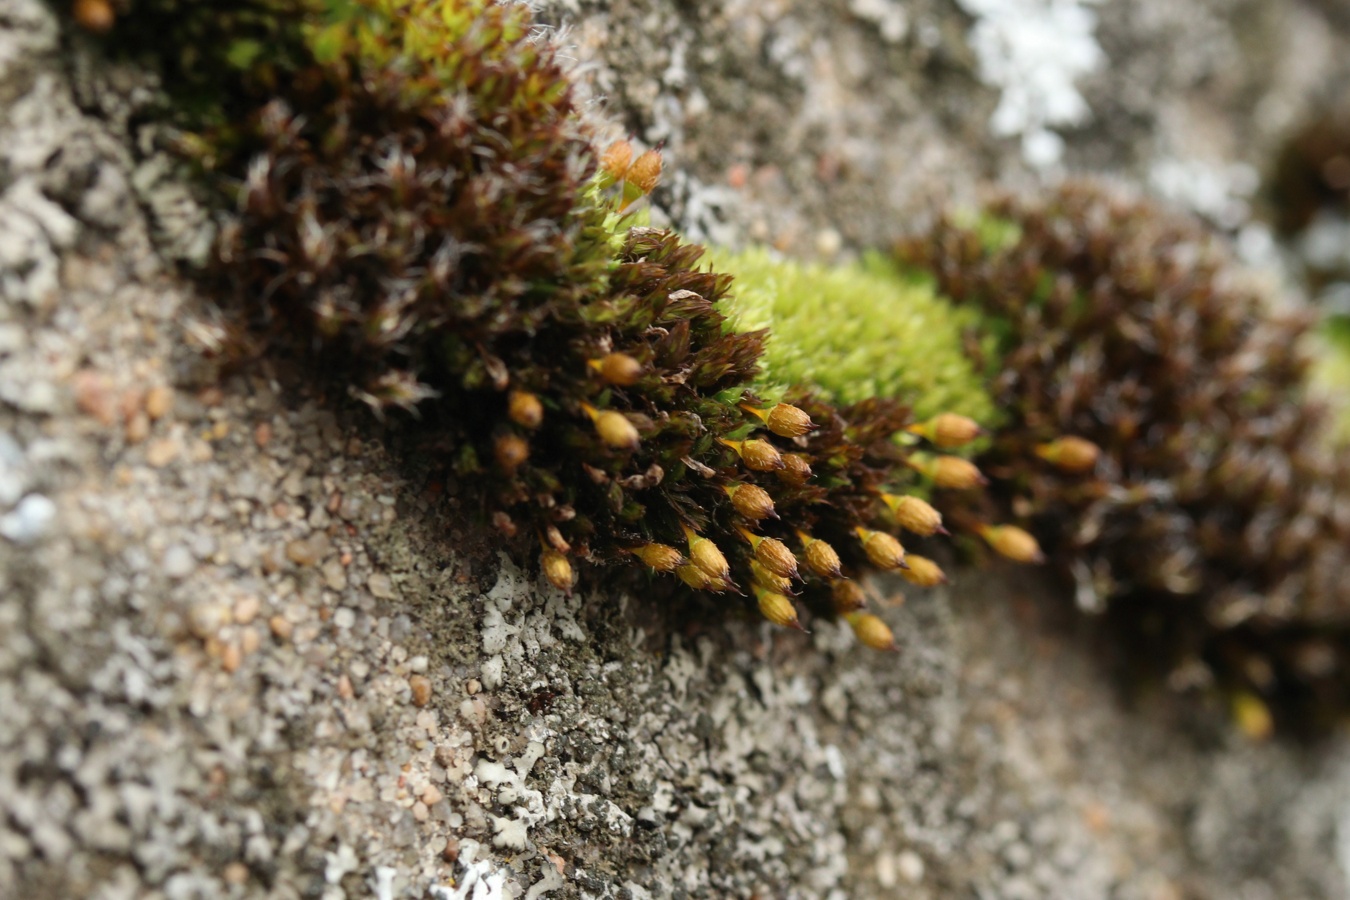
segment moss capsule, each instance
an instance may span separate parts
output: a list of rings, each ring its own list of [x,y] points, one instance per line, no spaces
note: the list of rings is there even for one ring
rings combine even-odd
[[[758,587],[755,592],[760,612],[770,622],[778,626],[804,631],[801,625],[795,608],[789,599],[781,593],[763,589]]]
[[[975,529],[991,548],[1004,557],[1017,562],[1026,563],[1042,563],[1045,558],[1037,541],[1030,533],[1016,526],[1010,525],[992,525],[982,524]]]
[[[519,467],[526,462],[529,456],[529,445],[527,441],[518,435],[508,433],[500,435],[494,440],[493,453],[499,467],[508,474],[514,474]]]
[[[572,566],[566,557],[557,551],[551,548],[544,551],[541,557],[541,566],[548,581],[556,587],[570,595],[574,581],[575,574]]]
[[[1102,451],[1096,444],[1083,438],[1072,436],[1064,436],[1053,441],[1037,445],[1034,451],[1037,456],[1065,472],[1075,474],[1087,472],[1094,469]]]
[[[677,549],[661,543],[649,543],[628,550],[646,565],[658,572],[672,572],[688,561]]]
[[[777,435],[788,438],[793,438],[805,435],[814,430],[815,426],[809,416],[802,410],[789,404],[779,403],[768,411],[765,421],[770,431]]]
[[[883,570],[899,569],[905,565],[905,550],[898,540],[891,535],[884,532],[867,529],[860,526],[854,529],[864,551],[872,564]]]
[[[537,429],[542,423],[544,412],[543,405],[537,396],[529,392],[521,390],[512,390],[508,396],[508,416],[512,421],[521,426],[530,429]]]
[[[588,404],[582,404],[582,408],[591,418],[597,433],[603,443],[612,448],[632,450],[637,448],[640,442],[640,437],[636,428],[623,414],[612,410],[599,411]]]
[[[772,498],[765,490],[755,485],[747,484],[734,484],[724,487],[729,496],[736,511],[751,522],[757,522],[765,518],[778,518]]]
[[[901,571],[901,576],[913,584],[923,587],[932,587],[947,582],[947,577],[940,567],[930,559],[916,554],[907,554],[906,562],[910,568]]]
[[[631,355],[619,352],[612,352],[598,359],[589,360],[589,365],[605,382],[617,386],[631,386],[641,379],[644,370],[642,364]]]
[[[930,456],[922,454],[913,454],[907,461],[907,465],[929,478],[936,487],[954,490],[970,490],[987,484],[987,480],[974,464],[962,458],[948,455]]]
[[[890,510],[899,526],[913,533],[923,536],[947,533],[942,523],[942,516],[932,505],[917,497],[883,494],[882,499]]]
[[[845,614],[846,619],[860,642],[869,647],[881,651],[892,652],[897,650],[892,631],[880,618],[872,614],[863,612],[854,612]]]
[[[827,578],[836,578],[841,577],[841,562],[837,553],[831,545],[826,542],[799,531],[797,535],[803,546],[803,555],[807,565],[815,574]]]
[[[965,445],[980,435],[983,430],[978,423],[968,417],[953,413],[942,413],[925,422],[912,425],[906,430],[923,437],[940,447],[951,448]]]
[[[656,149],[649,149],[637,157],[628,169],[625,176],[626,180],[633,185],[643,194],[650,194],[659,183],[662,170],[662,157],[660,151]]]
[[[866,608],[866,597],[864,591],[858,583],[850,579],[841,578],[834,580],[831,584],[831,594],[832,604],[835,612],[841,615]]]
[[[806,458],[799,454],[793,453],[781,454],[783,466],[777,473],[780,480],[794,486],[803,486],[809,482],[812,476],[812,470]]]

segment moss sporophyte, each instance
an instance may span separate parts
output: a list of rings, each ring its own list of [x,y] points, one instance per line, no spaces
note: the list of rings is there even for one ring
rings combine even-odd
[[[766,251],[713,252],[643,223],[643,200],[657,186],[663,163],[659,148],[594,147],[563,68],[532,30],[527,6],[478,0],[143,0],[106,6],[82,0],[75,17],[86,29],[126,36],[117,46],[157,58],[175,98],[180,150],[195,160],[219,202],[219,235],[205,283],[229,285],[223,304],[256,332],[308,355],[378,413],[404,410],[421,418],[414,433],[473,508],[563,591],[597,567],[632,566],[758,611],[776,625],[800,629],[811,615],[842,616],[866,646],[894,649],[894,634],[866,606],[856,576],[868,569],[894,570],[920,587],[947,581],[929,546],[948,535],[1024,563],[1048,559],[1102,597],[1110,613],[1145,634],[1167,633],[1172,663],[1204,661],[1222,682],[1252,698],[1316,700],[1319,708],[1344,708],[1350,599],[1340,577],[1350,546],[1348,470],[1318,451],[1319,413],[1304,399],[1298,325],[1269,318],[1255,299],[1226,288],[1221,253],[1193,225],[1093,186],[1067,186],[1038,201],[1001,200],[976,217],[947,219],[889,252],[834,268],[783,260]]]

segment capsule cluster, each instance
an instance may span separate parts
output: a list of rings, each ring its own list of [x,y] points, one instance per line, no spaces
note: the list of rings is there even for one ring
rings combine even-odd
[[[700,263],[704,250],[633,217],[661,176],[661,154],[620,141],[597,153],[578,115],[570,86],[548,47],[531,37],[528,6],[484,0],[366,0],[314,9],[292,0],[298,22],[277,31],[261,76],[251,69],[230,82],[226,124],[205,123],[183,142],[234,204],[223,220],[211,275],[233,286],[235,310],[272,344],[306,356],[381,415],[402,415],[420,453],[440,461],[448,485],[519,553],[536,555],[545,578],[569,591],[584,567],[637,566],[660,578],[752,608],[777,625],[802,628],[804,611],[845,617],[863,643],[885,650],[895,645],[887,626],[869,612],[855,575],[866,569],[894,570],[927,587],[946,579],[938,565],[905,545],[946,533],[927,492],[977,490],[985,481],[972,463],[949,452],[980,434],[973,420],[947,413],[916,423],[899,400],[875,399],[840,408],[806,390],[772,391],[757,382],[766,333],[734,329],[723,313],[732,279]],[[220,0],[137,0],[125,20],[190,8],[218,26],[255,19],[210,18]],[[1006,539],[1015,530],[988,534],[991,544],[1027,559],[1039,554]],[[208,26],[188,20],[175,26],[186,34]]]
[[[1096,184],[1070,183],[1036,199],[1005,197],[990,205],[987,222],[972,226],[945,219],[928,234],[901,242],[897,253],[906,263],[931,273],[947,297],[979,308],[1004,340],[995,389],[1009,418],[977,462],[997,483],[991,494],[1031,521],[1059,564],[1076,578],[1083,605],[1109,604],[1112,621],[1184,672],[1206,671],[1264,700],[1303,699],[1330,710],[1350,699],[1350,510],[1350,464],[1329,450],[1324,411],[1306,398],[1306,360],[1300,349],[1309,319],[1273,311],[1267,299],[1243,282],[1221,247],[1195,223]],[[982,513],[977,503],[951,510],[954,518]]]

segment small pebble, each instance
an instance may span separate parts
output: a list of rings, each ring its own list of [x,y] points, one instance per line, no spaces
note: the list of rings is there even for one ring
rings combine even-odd
[[[335,627],[345,630],[349,629],[355,624],[356,614],[354,610],[349,607],[340,607],[333,615],[333,623]]]
[[[412,807],[412,813],[415,820],[421,822],[425,822],[429,817],[429,811],[425,803],[418,801]]]
[[[257,650],[261,644],[261,635],[259,630],[255,628],[247,628],[242,631],[240,638],[240,644],[242,652],[246,656],[251,654]]]
[[[331,558],[320,568],[325,584],[332,591],[343,591],[347,586],[347,579],[346,572],[339,559]]]
[[[145,400],[145,411],[151,420],[158,420],[166,416],[172,407],[173,399],[173,390],[167,386],[161,385],[153,388],[147,393]]]
[[[150,418],[142,412],[138,412],[127,421],[124,432],[125,440],[130,444],[137,444],[145,440],[150,432]]]
[[[258,614],[261,608],[261,600],[255,595],[246,595],[235,602],[233,609],[233,617],[236,624],[245,625],[251,623]]]
[[[288,619],[280,615],[274,615],[268,621],[269,628],[275,637],[283,641],[290,640],[294,626]]]
[[[447,862],[455,862],[458,858],[460,851],[460,843],[458,839],[450,836],[447,840],[441,854],[443,859]]]
[[[298,565],[307,566],[316,563],[320,556],[320,548],[316,546],[318,537],[309,540],[299,539],[290,541],[286,546],[286,557]]]
[[[345,673],[339,677],[336,688],[340,699],[349,700],[354,697],[354,691],[352,683],[349,677]]]
[[[171,578],[184,578],[192,572],[195,566],[195,561],[188,547],[182,544],[176,544],[167,550],[162,561],[162,568],[165,575]]]
[[[0,535],[18,544],[27,544],[36,541],[46,533],[56,514],[56,504],[47,497],[39,494],[29,494],[21,500],[13,510],[0,519]]]
[[[392,581],[388,576],[382,573],[372,573],[368,578],[366,583],[368,589],[372,595],[379,599],[392,599],[394,595]]]
[[[232,641],[224,645],[221,656],[221,660],[222,668],[228,673],[233,673],[239,668],[242,662],[243,655],[240,647],[238,643]]]
[[[920,855],[912,851],[903,851],[897,859],[897,866],[899,873],[908,883],[917,884],[922,881],[925,871],[925,863]]]
[[[434,785],[429,785],[422,794],[420,800],[429,807],[434,806],[443,799],[443,793]]]
[[[72,388],[77,407],[83,412],[95,418],[104,426],[112,425],[116,421],[118,412],[115,394],[110,380],[106,375],[92,370],[87,369],[76,372],[72,379]]]
[[[412,695],[412,702],[419,707],[424,707],[430,702],[432,695],[432,684],[429,678],[423,675],[413,675],[408,680]]]
[[[137,388],[131,388],[122,392],[119,399],[119,406],[121,417],[125,422],[138,414],[143,413],[145,392]]]
[[[224,604],[213,600],[204,600],[193,604],[188,613],[188,626],[191,632],[197,637],[204,640],[213,637],[226,625],[229,614]]]
[[[482,690],[481,682],[475,678],[471,678],[466,682],[465,687],[466,693],[470,695],[470,696],[475,695]]]
[[[262,422],[257,425],[254,430],[254,440],[258,447],[265,448],[271,442],[273,433],[271,424],[267,422]]]
[[[242,885],[248,880],[249,870],[245,864],[237,861],[226,864],[222,872],[222,876],[227,883],[234,885]]]
[[[146,462],[154,468],[162,468],[176,459],[181,450],[181,444],[176,438],[166,437],[151,442],[146,449]]]

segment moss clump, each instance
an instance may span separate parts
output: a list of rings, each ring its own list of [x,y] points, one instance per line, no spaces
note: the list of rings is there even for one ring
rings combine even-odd
[[[1072,183],[1035,200],[1004,198],[990,212],[1017,225],[1017,240],[992,250],[976,231],[947,219],[930,234],[901,243],[899,258],[935,275],[942,293],[989,316],[1002,335],[1003,369],[993,386],[1008,419],[980,460],[1009,507],[1028,517],[1062,566],[1079,581],[1080,596],[1109,600],[1115,621],[1180,667],[1202,659],[1224,679],[1268,699],[1300,697],[1342,706],[1350,693],[1344,662],[1350,630],[1350,588],[1342,573],[1350,562],[1350,464],[1328,451],[1326,415],[1307,397],[1307,360],[1301,351],[1309,321],[1273,315],[1261,295],[1243,285],[1219,244],[1192,222],[1098,186]]]
[[[715,252],[711,264],[737,278],[729,315],[738,330],[767,329],[771,333],[765,344],[762,383],[809,386],[837,403],[855,403],[875,397],[913,397],[915,415],[923,419],[945,411],[958,412],[990,426],[996,421],[996,410],[987,390],[985,374],[976,370],[964,348],[966,331],[977,330],[977,315],[969,308],[955,308],[935,293],[931,278],[902,276],[891,262],[873,253],[858,264],[832,267],[781,259],[765,248],[754,248],[738,253]]]
[[[231,286],[233,308],[272,343],[302,354],[381,414],[408,412],[415,445],[442,462],[448,482],[521,553],[537,552],[546,578],[570,589],[578,564],[643,566],[702,591],[741,592],[778,624],[799,624],[788,596],[804,581],[803,598],[819,612],[842,611],[869,645],[890,646],[883,624],[858,610],[860,593],[847,576],[864,566],[901,567],[905,550],[888,532],[906,526],[927,537],[942,530],[931,506],[899,495],[939,476],[944,458],[892,440],[898,431],[916,427],[942,448],[975,431],[958,415],[925,426],[900,399],[782,382],[791,372],[775,373],[774,397],[761,397],[764,331],[729,323],[731,275],[702,264],[703,249],[666,232],[638,226],[628,212],[659,178],[661,156],[619,144],[596,154],[577,112],[570,86],[548,47],[532,39],[527,6],[483,0],[368,0],[289,5],[275,45],[244,53],[261,23],[221,0],[139,0],[124,25],[171,19],[182,34],[214,35],[200,69],[220,76],[219,97],[184,119],[198,130],[185,141],[228,203],[210,276]],[[887,370],[876,390],[925,386],[927,407],[959,399],[975,412],[989,408],[969,367],[961,367],[953,325]],[[916,300],[915,320],[945,321],[932,298],[873,272],[858,272],[840,288],[867,287],[898,303]],[[167,48],[166,72],[186,71],[180,48]],[[790,295],[809,314],[805,287]],[[942,580],[929,563],[924,583]]]

